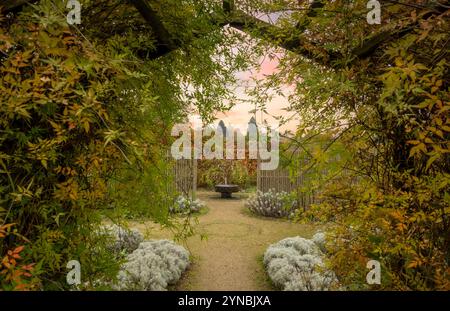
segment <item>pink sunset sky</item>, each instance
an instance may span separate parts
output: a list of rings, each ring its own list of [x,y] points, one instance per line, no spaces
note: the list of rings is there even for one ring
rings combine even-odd
[[[251,87],[254,79],[263,80],[268,76],[276,72],[278,65],[278,57],[282,56],[283,51],[281,51],[274,57],[262,57],[260,60],[260,66],[246,71],[237,73],[238,85],[235,86],[235,96],[241,100],[227,112],[221,112],[216,114],[216,124],[222,119],[226,126],[232,125],[234,128],[238,128],[242,132],[246,132],[248,122],[253,115],[256,119],[257,123],[263,123],[263,119],[274,128],[279,128],[280,133],[288,130],[295,132],[298,122],[298,118],[294,118],[288,123],[280,127],[278,125],[278,121],[271,116],[283,116],[287,119],[294,114],[285,110],[289,105],[288,97],[291,93],[293,88],[287,85],[282,88],[283,96],[278,95],[272,90],[268,91],[273,94],[271,101],[265,102],[268,114],[264,114],[260,111],[255,114],[251,112],[255,107],[247,101],[251,99],[245,92],[246,86]],[[195,127],[201,127],[201,121],[199,115],[191,115],[189,119],[190,123]],[[272,23],[278,19],[279,15],[269,16],[257,16],[261,19]]]
[[[278,59],[266,57],[261,60],[261,67],[253,70],[238,73],[237,77],[240,82],[236,89],[236,96],[241,100],[227,112],[220,112],[216,114],[217,119],[216,124],[222,119],[226,126],[231,125],[235,128],[238,128],[242,131],[246,131],[248,122],[253,115],[259,123],[266,121],[275,128],[279,127],[277,121],[271,116],[279,116],[290,117],[292,113],[285,110],[289,105],[288,97],[292,89],[288,86],[283,88],[284,97],[274,93],[272,99],[266,103],[267,110],[268,114],[264,114],[260,111],[255,114],[251,112],[254,108],[252,104],[246,101],[251,98],[245,92],[245,85],[251,85],[253,79],[263,80],[267,76],[276,72],[278,64]],[[281,132],[288,130],[295,131],[298,121],[295,117],[292,121],[279,128]],[[192,115],[190,119],[191,124],[195,127],[201,126],[201,122],[198,115]]]

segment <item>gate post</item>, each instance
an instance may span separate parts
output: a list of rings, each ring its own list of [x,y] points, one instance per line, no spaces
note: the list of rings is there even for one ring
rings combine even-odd
[[[260,163],[260,159],[259,154],[258,152],[257,163],[257,190],[260,190],[261,188],[261,180]]]
[[[197,162],[198,160],[194,157],[193,156],[192,163],[192,192],[191,197],[194,201],[196,199],[197,181]]]

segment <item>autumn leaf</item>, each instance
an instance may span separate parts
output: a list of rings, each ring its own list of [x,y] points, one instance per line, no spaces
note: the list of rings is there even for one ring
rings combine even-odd
[[[20,246],[14,249],[13,252],[13,253],[18,254],[19,253],[23,250],[25,246],[21,245],[23,246]]]

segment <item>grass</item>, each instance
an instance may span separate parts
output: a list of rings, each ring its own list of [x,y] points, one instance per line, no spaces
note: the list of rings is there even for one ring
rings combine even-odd
[[[209,207],[205,206],[203,207],[198,211],[191,214],[193,216],[197,216],[197,217],[205,215],[209,212],[209,209],[210,211]]]
[[[264,274],[257,275],[256,280],[261,284],[269,284],[272,290],[277,291],[275,290],[280,290],[280,289],[276,287],[272,280],[270,278],[266,270],[264,263],[264,254],[257,256],[256,260],[261,267],[264,272]]]
[[[276,217],[264,216],[251,211],[248,208],[244,206],[241,210],[242,214],[256,218],[260,219],[277,221],[292,222],[291,220],[290,220],[286,217]]]
[[[257,190],[256,185],[252,185],[252,186],[246,188],[242,190],[242,192],[250,194],[256,193]]]

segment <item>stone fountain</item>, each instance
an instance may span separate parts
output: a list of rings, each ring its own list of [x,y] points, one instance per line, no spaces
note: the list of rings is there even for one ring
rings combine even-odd
[[[223,184],[219,184],[215,185],[215,191],[221,193],[221,198],[232,198],[232,193],[237,192],[239,191],[239,187],[238,185],[230,184],[227,183],[227,179],[225,177],[225,183]]]

